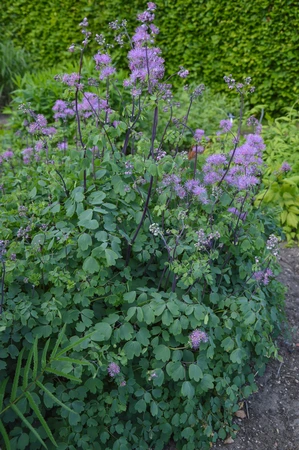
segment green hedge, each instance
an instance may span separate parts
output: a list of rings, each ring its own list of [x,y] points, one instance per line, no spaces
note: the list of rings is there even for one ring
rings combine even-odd
[[[256,94],[252,99],[253,105],[258,101],[266,105],[268,111],[279,112],[282,108],[291,104],[299,95],[298,63],[299,47],[297,32],[299,25],[299,7],[297,2],[285,0],[261,0],[254,2],[239,0],[232,2],[221,0],[158,0],[157,23],[163,30],[158,40],[168,61],[167,67],[169,73],[174,72],[181,63],[191,70],[193,79],[201,79],[216,91],[224,91],[226,87],[222,79],[224,74],[232,73],[235,77],[252,76],[257,89]],[[5,36],[11,38],[31,52],[33,59],[43,67],[50,66],[69,57],[67,50],[70,43],[80,40],[78,24],[84,16],[88,16],[92,31],[100,33],[108,31],[107,22],[120,18],[128,18],[132,29],[136,24],[134,18],[137,12],[145,9],[146,1],[136,0],[123,1],[67,0],[2,0],[0,16],[0,25],[4,30]],[[126,67],[125,52],[124,48],[117,56],[122,67]]]

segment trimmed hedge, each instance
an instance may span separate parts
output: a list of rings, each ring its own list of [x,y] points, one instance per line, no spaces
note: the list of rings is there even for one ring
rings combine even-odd
[[[221,0],[179,0],[175,2],[158,0],[157,22],[163,31],[157,38],[170,62],[167,68],[169,73],[175,72],[180,64],[191,70],[193,79],[201,79],[217,92],[225,91],[226,87],[222,81],[223,75],[231,73],[238,79],[243,76],[253,76],[257,94],[252,97],[252,103],[261,102],[266,105],[267,110],[276,113],[297,99],[299,92],[298,64],[299,44],[297,33],[299,25],[299,7],[297,2],[286,0],[261,0],[254,2],[239,0],[232,2]],[[136,0],[124,1],[64,0],[14,0],[2,0],[0,19],[0,26],[4,29],[5,36],[11,38],[31,52],[33,59],[43,67],[50,66],[70,56],[66,50],[72,42],[78,42],[78,24],[85,15],[89,18],[91,31],[113,35],[106,24],[117,18],[128,18],[130,28],[136,27],[135,14],[145,8],[146,1]],[[122,67],[126,67],[125,48],[118,52],[118,60]]]

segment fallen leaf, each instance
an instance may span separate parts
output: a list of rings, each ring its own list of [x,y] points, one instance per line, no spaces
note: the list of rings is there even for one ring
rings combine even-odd
[[[245,419],[247,417],[245,411],[243,410],[238,410],[235,414],[235,416],[241,419]]]
[[[230,444],[234,442],[234,440],[230,437],[228,437],[225,441],[224,439],[224,444]]]

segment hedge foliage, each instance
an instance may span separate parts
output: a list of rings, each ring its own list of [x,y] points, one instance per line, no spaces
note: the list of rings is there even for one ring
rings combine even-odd
[[[173,73],[181,63],[191,70],[193,79],[201,79],[217,92],[225,90],[222,75],[232,73],[238,80],[244,76],[253,76],[256,87],[256,95],[252,97],[252,103],[256,104],[258,100],[266,105],[267,110],[276,113],[298,97],[299,89],[299,80],[297,76],[299,42],[297,38],[297,31],[299,24],[299,9],[295,2],[287,0],[262,0],[255,2],[240,0],[229,2],[222,0],[179,0],[172,2],[165,0],[156,0],[160,11],[158,23],[162,30],[157,43],[162,46],[169,56],[168,72]],[[67,48],[73,41],[77,41],[78,24],[84,16],[88,17],[92,30],[98,33],[107,32],[112,39],[112,31],[106,26],[110,21],[123,18],[129,19],[129,29],[135,27],[136,23],[130,19],[139,11],[144,10],[145,2],[140,0],[131,0],[127,2],[116,0],[112,2],[88,0],[54,0],[50,2],[46,0],[3,0],[0,16],[0,25],[4,31],[5,36],[11,38],[31,52],[33,59],[42,66],[46,67],[63,60],[68,56]],[[120,49],[116,57],[126,68],[125,49]]]

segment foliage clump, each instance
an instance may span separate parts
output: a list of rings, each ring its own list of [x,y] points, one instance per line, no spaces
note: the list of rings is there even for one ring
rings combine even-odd
[[[71,46],[80,56],[79,71],[55,77],[65,86],[64,96],[53,104],[54,123],[25,104],[22,109],[27,119],[14,137],[13,147],[1,153],[1,288],[1,393],[0,428],[6,448],[25,449],[55,448],[64,449],[162,450],[172,436],[181,450],[208,449],[211,442],[235,434],[237,427],[232,420],[241,400],[256,390],[255,376],[263,371],[268,358],[277,357],[275,340],[283,315],[283,289],[276,280],[277,270],[278,239],[266,232],[260,213],[253,205],[260,183],[264,145],[258,120],[250,118],[251,133],[242,138],[241,133],[245,97],[253,91],[250,77],[239,83],[228,75],[224,80],[240,98],[240,119],[234,124],[224,116],[220,123],[216,148],[204,129],[190,127],[188,120],[193,105],[205,90],[203,85],[185,89],[189,96],[188,110],[182,112],[173,97],[170,80],[163,81],[164,61],[161,51],[154,43],[158,28],[153,24],[155,4],[150,2],[146,11],[138,16],[140,24],[130,42],[129,60],[131,72],[120,91],[114,81],[115,68],[104,36],[97,36],[99,50],[95,57],[95,75],[86,79],[82,71],[83,57],[90,39],[87,19],[80,23],[84,39],[81,47]],[[182,67],[176,72],[184,80],[189,73]],[[117,106],[110,102],[113,92],[119,96]]]

